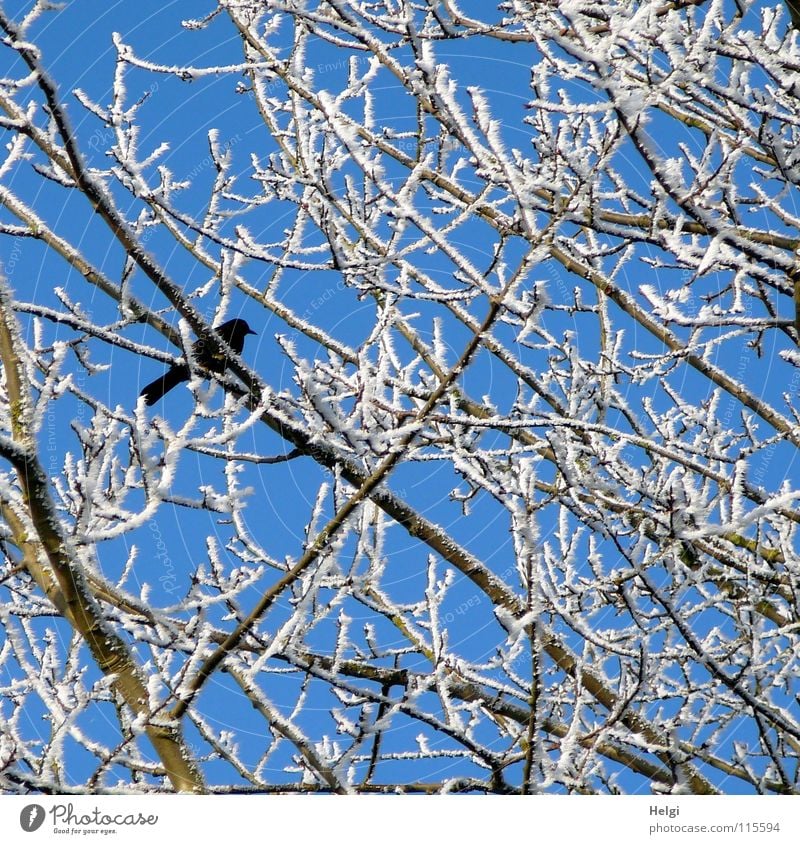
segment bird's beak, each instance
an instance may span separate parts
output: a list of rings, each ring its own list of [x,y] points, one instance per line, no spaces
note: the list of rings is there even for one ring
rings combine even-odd
[[[257,332],[249,328],[248,329],[246,333],[247,334],[257,335]]]

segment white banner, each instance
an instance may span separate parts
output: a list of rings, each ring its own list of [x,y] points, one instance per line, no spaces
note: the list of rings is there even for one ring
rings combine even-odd
[[[330,796],[47,796],[0,797],[0,842],[7,843],[95,838],[123,842],[187,842],[186,835],[198,835],[197,840],[228,844],[233,836],[258,834],[258,841],[297,844],[319,840],[325,844],[346,844],[369,837],[376,844],[426,844],[437,841],[490,844],[499,838],[513,842],[641,844],[647,842],[717,841],[721,844],[800,841],[800,797],[676,797],[542,796],[520,797],[488,796],[389,796],[338,797]]]

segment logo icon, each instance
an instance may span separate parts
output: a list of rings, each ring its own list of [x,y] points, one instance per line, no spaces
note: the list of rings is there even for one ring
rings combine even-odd
[[[45,810],[40,804],[29,804],[23,808],[20,814],[20,824],[23,830],[27,832],[34,832],[40,828],[45,818]]]

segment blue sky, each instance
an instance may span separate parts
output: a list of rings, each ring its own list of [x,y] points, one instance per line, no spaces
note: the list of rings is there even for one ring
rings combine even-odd
[[[188,37],[178,29],[182,18],[207,11],[203,4],[145,2],[133,5],[81,2],[44,17],[34,33],[51,74],[57,80],[89,163],[102,168],[112,134],[68,93],[78,87],[103,107],[110,101],[115,55],[110,38],[115,31],[143,57],[157,63],[225,64],[240,61],[240,40],[222,20]],[[250,172],[252,154],[263,162],[276,148],[247,95],[234,94],[240,75],[228,74],[188,82],[131,69],[125,76],[129,103],[146,96],[136,117],[143,123],[139,149],[148,151],[167,139],[171,149],[162,161],[178,179],[192,176],[196,184],[176,202],[186,213],[200,214],[216,171],[208,153],[208,130],[217,129],[220,143],[231,147],[237,175]],[[111,579],[122,571],[134,542],[140,551],[127,586],[135,593],[146,583],[154,606],[177,604],[211,549],[232,567],[243,564],[225,547],[234,532],[224,516],[165,504],[151,525],[97,547],[100,567]],[[506,514],[487,494],[471,499],[467,516],[449,494],[466,486],[447,461],[404,463],[393,474],[388,485],[519,590]],[[308,458],[272,465],[243,464],[238,483],[256,490],[243,514],[244,524],[273,560],[296,560],[302,552],[306,525],[319,488],[332,477]],[[508,145],[528,151],[534,131],[525,121],[534,48],[483,39],[443,44],[436,51],[461,86],[478,85],[487,93]],[[286,272],[279,289],[281,302],[355,349],[370,333],[376,316],[375,302],[342,285],[336,271]],[[10,184],[63,235],[78,244],[111,279],[120,279],[125,256],[83,200],[27,170]],[[259,333],[248,341],[243,357],[273,389],[297,393],[294,368],[282,349],[282,339],[294,342],[301,357],[325,362],[327,353],[236,292],[224,317],[245,316]],[[8,275],[18,297],[61,308],[53,290],[60,286],[97,321],[114,320],[117,308],[51,254],[26,241],[23,256]],[[444,605],[451,642],[462,658],[485,661],[505,642],[489,602],[471,582],[459,576]],[[142,359],[116,347],[91,344],[94,362],[109,365],[86,385],[105,402],[131,410],[141,386],[163,371],[163,362]],[[255,756],[264,738],[263,720],[238,704],[240,691],[221,673],[205,691],[201,707],[211,724],[236,730]],[[425,588],[427,550],[397,525],[388,528],[391,565],[384,587],[398,601],[416,601]],[[517,380],[487,353],[480,353],[461,382],[465,391],[507,412],[516,398]],[[770,332],[762,358],[757,358],[739,341],[727,341],[721,353],[721,366],[745,354],[747,383],[772,400],[786,387],[771,376],[777,351],[792,344],[783,334]],[[193,291],[209,281],[210,272],[161,232],[146,242],[173,279]],[[424,340],[432,340],[435,317],[442,319],[452,361],[469,341],[469,333],[437,304],[413,300],[403,307]],[[89,424],[89,417],[73,398],[59,400],[41,434],[45,445],[51,429],[58,430],[57,458],[78,446],[71,422]],[[260,241],[278,241],[296,211],[289,203],[274,202],[247,216],[248,230]],[[193,454],[184,456],[173,492],[196,497],[199,484],[221,485],[218,462]],[[316,736],[334,731],[330,688],[312,680],[302,725]],[[388,768],[396,778],[440,778],[444,771],[476,774],[470,762],[432,758],[424,767],[398,760]],[[376,114],[397,131],[414,127],[413,99],[399,100],[388,77]],[[622,286],[637,297],[644,279],[664,288],[679,287],[686,271],[664,269],[648,275],[645,263],[632,261]],[[308,63],[333,91],[344,79],[341,52],[318,42]],[[550,330],[571,331],[580,350],[597,347],[596,316],[564,312]],[[709,397],[709,382],[683,365],[669,375],[669,383],[696,406]],[[478,266],[489,266],[494,243],[480,224],[467,224],[460,244]],[[258,424],[238,442],[239,449],[279,456],[291,446]],[[547,281],[553,299],[568,306],[579,281],[548,265],[536,268],[535,279]],[[288,715],[304,681],[300,675],[271,674],[269,696]],[[764,487],[774,488],[783,477],[796,477],[794,450],[782,446],[766,460]],[[192,394],[181,385],[164,405],[151,410],[177,427],[193,410]],[[170,315],[166,300],[136,271],[129,287],[145,303]],[[639,352],[660,353],[661,343],[629,323],[625,343]],[[697,138],[675,132],[673,123],[654,121],[653,131],[665,147]],[[399,750],[410,748],[408,731],[419,730],[418,723],[401,720],[385,739]],[[457,289],[449,262],[432,254],[424,270]],[[155,331],[138,325],[125,330],[130,338],[173,351]],[[261,288],[272,271],[268,264],[252,261],[242,270],[249,283]],[[522,362],[544,370],[550,350],[516,348]],[[344,606],[356,632],[375,616],[350,600]],[[322,651],[335,635],[334,616],[313,633],[310,641]],[[287,601],[279,601],[267,617],[266,628],[274,631],[291,613]],[[710,274],[695,286],[695,294],[714,292],[730,280],[722,274]],[[91,727],[101,736],[114,725],[115,715],[99,706]],[[401,646],[403,639],[385,621],[378,632],[384,647]],[[124,213],[133,217],[142,207],[118,189],[114,195]],[[607,611],[591,619],[600,628],[613,628],[627,622]],[[633,153],[624,157],[631,182],[646,180]],[[219,296],[215,288],[196,304],[211,319]],[[637,791],[645,782],[623,770],[619,775],[620,787]],[[728,623],[711,611],[699,624],[700,631]],[[279,781],[289,755],[271,760],[273,781]],[[208,772],[210,781],[228,782],[229,772],[216,765]],[[558,621],[557,631],[579,648],[583,640]],[[450,748],[450,742],[431,729],[428,739],[433,747]],[[49,339],[73,337],[72,330],[47,326]],[[242,607],[256,601],[262,585],[240,595]],[[544,519],[541,540],[552,540],[555,526]],[[736,780],[728,779],[724,791],[747,790]],[[481,299],[470,310],[481,319],[487,303]],[[662,392],[651,396],[660,410],[669,404]],[[77,780],[94,763],[76,761]],[[461,9],[478,14],[484,5],[464,2]],[[729,413],[732,426],[739,426],[739,405]],[[748,728],[731,735],[731,740],[748,740]],[[780,314],[790,316],[790,302],[779,302]],[[38,730],[38,713],[31,713],[30,730]],[[587,302],[594,304],[594,291],[582,287]],[[439,705],[431,694],[428,705],[439,714]],[[529,666],[519,665],[520,676],[529,677]],[[577,548],[588,555],[587,538]],[[411,361],[407,346],[397,353]],[[365,647],[363,632],[352,637]],[[675,702],[656,701],[653,710]],[[662,258],[654,248],[645,258]],[[521,775],[512,767],[509,781]],[[333,512],[329,498],[323,512]]]

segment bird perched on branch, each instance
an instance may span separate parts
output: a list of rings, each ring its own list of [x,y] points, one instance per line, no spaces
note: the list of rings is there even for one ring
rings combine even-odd
[[[173,365],[161,376],[143,388],[140,394],[148,406],[153,404],[180,383],[189,380],[191,373],[188,363],[182,363]],[[214,329],[222,340],[238,355],[242,352],[246,336],[255,333],[244,319],[236,318],[228,321]],[[195,342],[192,347],[192,358],[201,366],[212,372],[223,373],[227,367],[227,357],[206,347],[206,343],[202,339]]]

